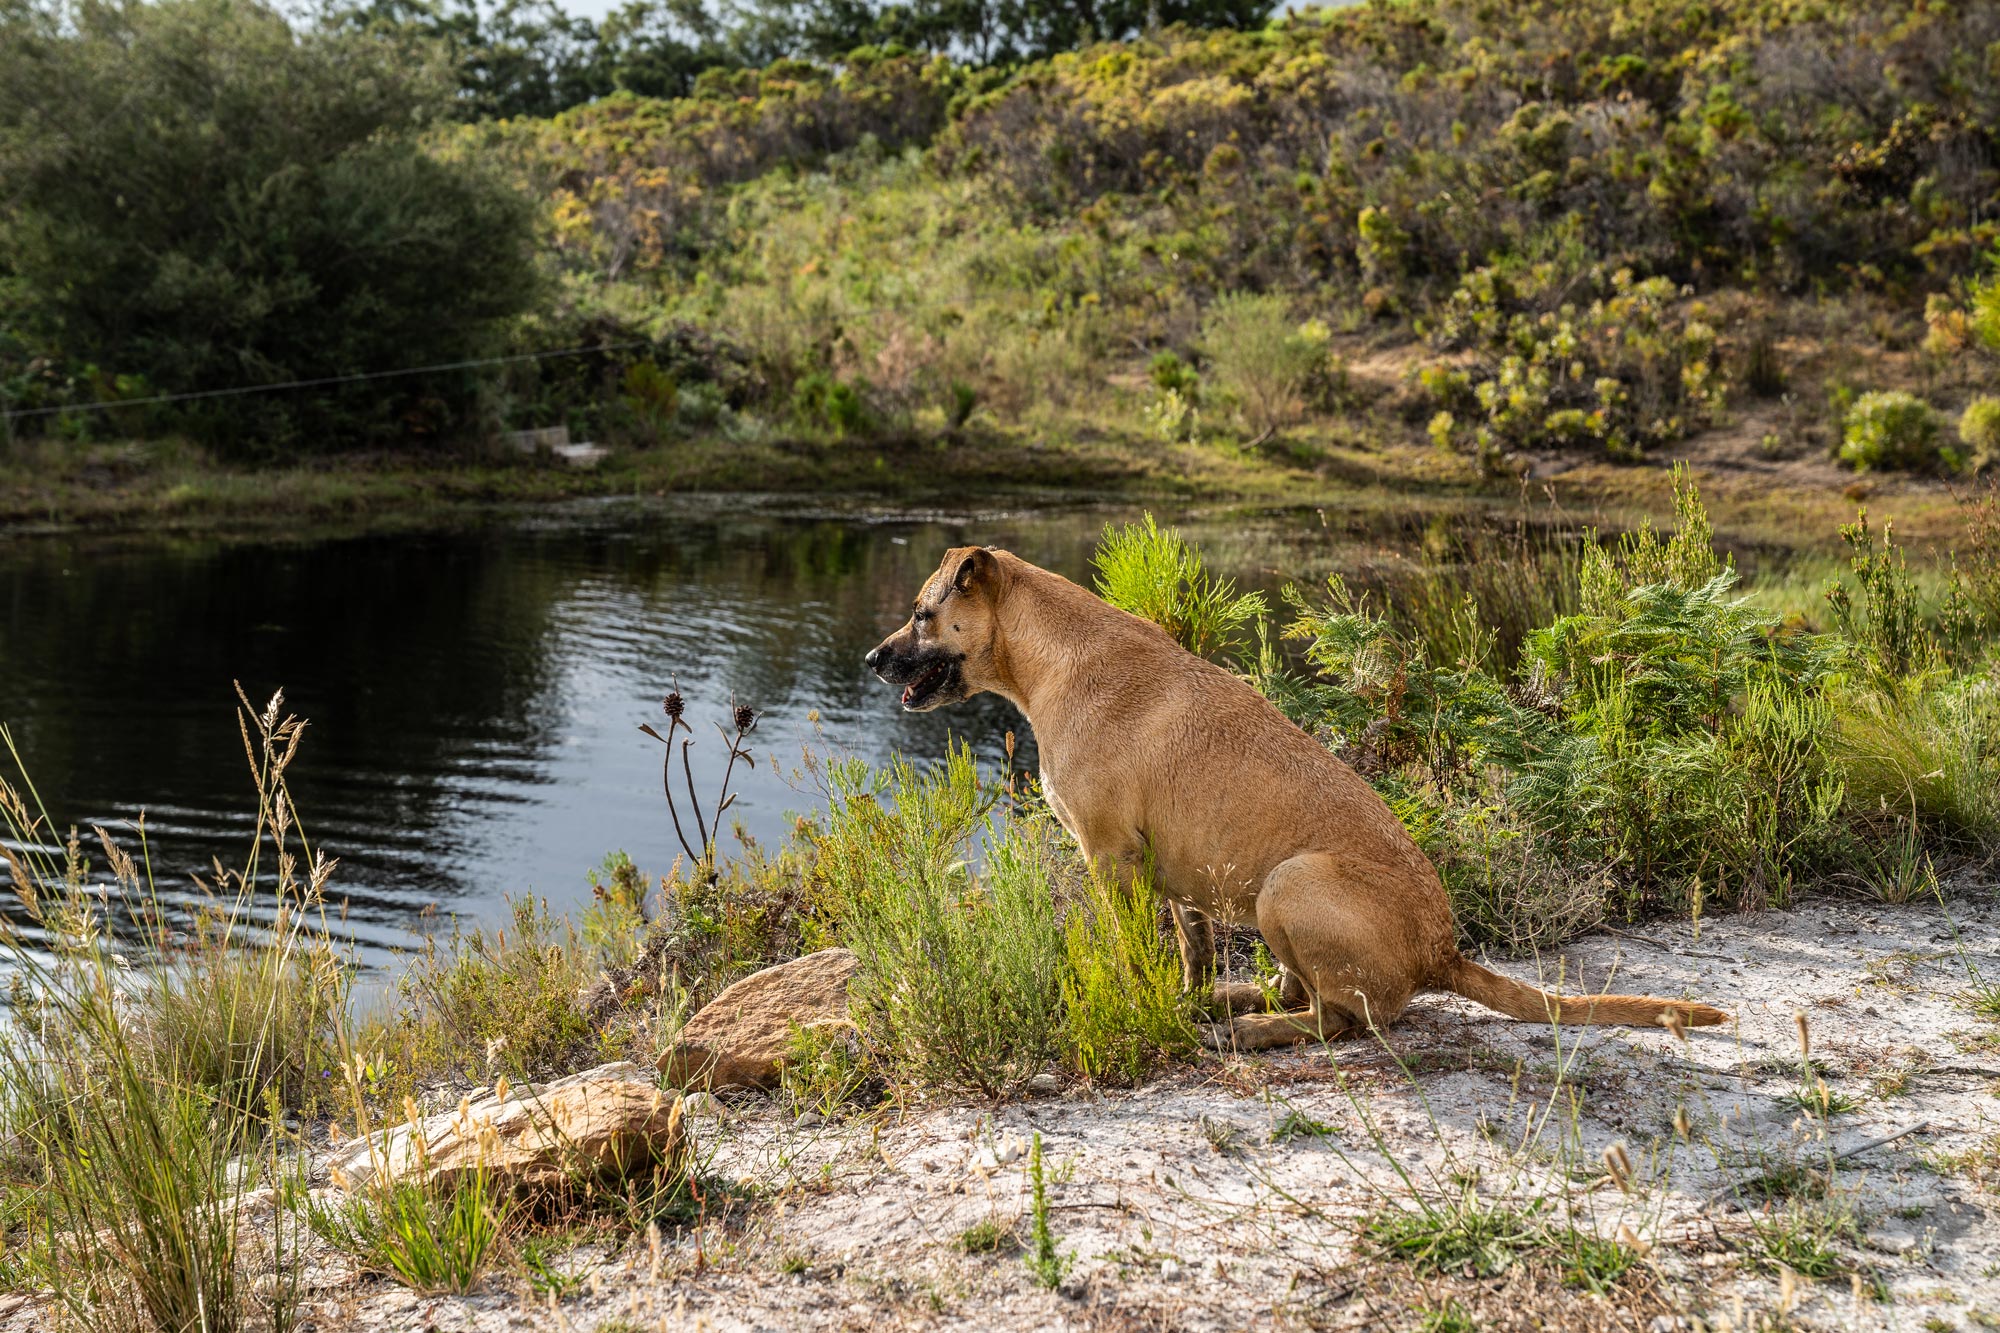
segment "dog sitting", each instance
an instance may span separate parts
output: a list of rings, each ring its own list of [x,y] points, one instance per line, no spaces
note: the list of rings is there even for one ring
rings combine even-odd
[[[1520,1021],[1683,1026],[1723,1024],[1726,1014],[1703,1004],[1636,996],[1556,996],[1465,959],[1456,946],[1456,925],[1437,872],[1384,801],[1355,771],[1291,722],[1247,682],[1184,649],[1156,625],[1111,606],[1082,587],[1002,550],[954,548],[919,592],[909,621],[865,656],[868,667],[901,690],[904,709],[926,712],[989,691],[1008,699],[1027,717],[1037,739],[1043,795],[1089,860],[1129,877],[1150,866],[1156,887],[1172,905],[1188,980],[1198,986],[1213,963],[1208,919],[1256,927],[1287,972],[1293,1013],[1239,1014],[1210,1034],[1217,1044],[1253,1050],[1308,1038],[1331,1039],[1390,1024],[1421,991],[1454,992]],[[1214,997],[1227,1008],[1244,1007],[1255,987],[1218,988]]]

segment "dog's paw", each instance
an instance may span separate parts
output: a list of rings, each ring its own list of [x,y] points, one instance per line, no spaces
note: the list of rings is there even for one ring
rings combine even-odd
[[[1231,1051],[1235,1047],[1233,1023],[1224,1021],[1196,1025],[1202,1044],[1209,1049],[1221,1052]]]

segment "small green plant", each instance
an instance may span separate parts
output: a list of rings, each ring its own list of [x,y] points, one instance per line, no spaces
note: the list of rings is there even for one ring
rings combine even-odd
[[[1282,1143],[1295,1138],[1304,1138],[1317,1141],[1329,1139],[1338,1133],[1336,1128],[1313,1118],[1295,1108],[1288,1108],[1272,1129],[1271,1138],[1272,1143]]]
[[[1788,1269],[1801,1276],[1818,1280],[1834,1276],[1848,1268],[1837,1245],[1854,1231],[1852,1217],[1843,1209],[1829,1203],[1793,1203],[1774,1213],[1751,1219],[1750,1248],[1755,1262],[1769,1270]]]
[[[1381,1251],[1411,1264],[1418,1272],[1432,1276],[1470,1271],[1474,1276],[1489,1277],[1503,1273],[1541,1241],[1540,1221],[1503,1205],[1482,1199],[1468,1186],[1459,1197],[1435,1205],[1422,1202],[1416,1210],[1391,1209],[1377,1213],[1364,1224],[1363,1233]]]
[[[1903,390],[1869,392],[1858,397],[1847,414],[1839,453],[1841,460],[1860,470],[1921,470],[1952,463],[1939,451],[1944,419],[1928,402]]]
[[[544,1297],[565,1298],[583,1289],[589,1281],[585,1275],[566,1271],[557,1266],[558,1251],[563,1247],[563,1242],[545,1237],[529,1237],[514,1243],[514,1253],[534,1292]]]
[[[1419,1333],[1475,1333],[1479,1325],[1457,1300],[1448,1299],[1441,1305],[1420,1307],[1417,1312]]]
[[[1840,526],[1839,533],[1848,550],[1852,586],[1844,576],[1829,580],[1825,596],[1842,634],[1866,654],[1884,680],[1892,684],[1937,665],[1944,656],[1943,646],[1926,618],[1917,586],[1910,574],[1904,549],[1895,542],[1892,521],[1875,530],[1863,507],[1853,523]]]
[[[483,1171],[472,1171],[446,1186],[429,1186],[408,1181],[364,1186],[358,1195],[340,1203],[308,1202],[305,1219],[316,1234],[372,1270],[386,1272],[419,1292],[469,1292],[495,1258],[506,1216],[506,1202],[492,1191]]]
[[[789,1037],[786,1057],[780,1067],[781,1093],[795,1116],[809,1112],[829,1118],[851,1103],[866,1085],[871,1074],[852,1028],[847,1026],[802,1028],[794,1024]]]
[[[782,1275],[791,1276],[803,1274],[811,1269],[811,1256],[806,1253],[793,1251],[780,1254],[775,1264],[776,1271]]]
[[[1031,1192],[1031,1217],[1030,1246],[1026,1261],[1037,1282],[1045,1288],[1053,1289],[1060,1285],[1069,1267],[1069,1257],[1059,1252],[1050,1221],[1041,1136],[1037,1131],[1031,1141],[1028,1169]]]
[[[1233,581],[1211,574],[1201,553],[1175,531],[1160,528],[1150,511],[1139,522],[1118,527],[1107,525],[1093,558],[1098,594],[1113,605],[1160,626],[1187,650],[1203,657],[1240,653],[1247,643],[1247,631],[1269,608],[1259,593],[1237,594]]]
[[[1202,1114],[1197,1117],[1196,1127],[1212,1153],[1225,1156],[1236,1154],[1241,1146],[1242,1130],[1238,1125],[1224,1117]]]
[[[441,938],[433,935],[409,961],[397,985],[402,1007],[392,1018],[376,1020],[360,1039],[362,1049],[396,1052],[395,1064],[407,1071],[442,1069],[480,1078],[503,1070],[518,1078],[544,1077],[566,1064],[593,1036],[574,999],[593,978],[596,970],[571,925],[551,915],[544,900],[525,897],[511,900],[511,926],[490,930],[456,924]]]
[[[1619,1286],[1639,1263],[1641,1256],[1635,1249],[1616,1240],[1605,1240],[1591,1234],[1572,1229],[1557,1238],[1557,1261],[1562,1271],[1565,1285],[1600,1295],[1606,1295]]]
[[[1808,1115],[1823,1120],[1850,1113],[1857,1109],[1859,1104],[1854,1098],[1828,1085],[1822,1080],[1815,1080],[1811,1083],[1798,1086],[1786,1094],[1784,1100],[1797,1107]]]
[[[1014,1247],[1016,1243],[1013,1228],[1003,1224],[996,1219],[988,1218],[975,1223],[960,1233],[956,1240],[956,1248],[969,1255],[995,1254]]]

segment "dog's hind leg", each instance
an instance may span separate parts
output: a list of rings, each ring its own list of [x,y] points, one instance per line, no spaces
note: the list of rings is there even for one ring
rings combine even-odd
[[[1397,1016],[1418,987],[1419,923],[1403,920],[1396,903],[1371,901],[1366,888],[1354,883],[1349,868],[1328,853],[1306,853],[1279,864],[1267,878],[1257,904],[1257,925],[1275,956],[1304,985],[1308,1003],[1305,1009],[1278,1015],[1254,1015],[1237,1018],[1228,1027],[1228,1043],[1239,1049],[1255,1049],[1302,1040],[1330,1040],[1385,1025]]]

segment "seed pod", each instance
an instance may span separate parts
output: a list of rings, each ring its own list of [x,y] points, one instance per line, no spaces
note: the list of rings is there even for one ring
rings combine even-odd
[[[662,708],[666,716],[677,722],[682,719],[685,709],[685,700],[677,689],[669,692],[663,700]]]

